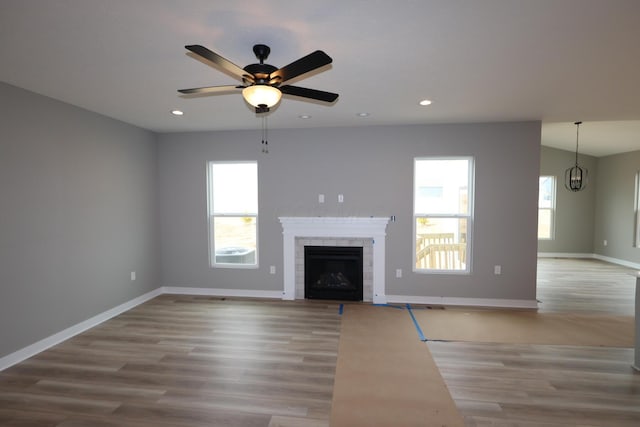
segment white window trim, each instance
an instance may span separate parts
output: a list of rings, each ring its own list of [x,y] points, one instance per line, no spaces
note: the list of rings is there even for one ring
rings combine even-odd
[[[550,210],[550,237],[544,237],[542,238],[538,237],[538,240],[543,241],[550,241],[555,240],[556,224],[556,208],[557,186],[557,177],[553,175],[540,175],[539,178],[548,177],[553,179],[552,197],[551,204],[551,208],[541,208],[538,201],[538,219],[540,210]]]
[[[475,195],[475,159],[471,156],[426,156],[428,157],[414,157],[412,192],[413,203],[412,250],[412,272],[422,274],[470,275],[472,273],[473,257],[473,238]],[[467,215],[457,214],[416,214],[415,186],[416,176],[416,163],[421,160],[469,160],[468,189],[468,202],[469,212]],[[416,254],[417,250],[416,243],[416,237],[417,233],[416,226],[417,219],[422,217],[427,218],[452,218],[454,219],[467,218],[467,229],[466,266],[465,270],[429,269],[420,269],[416,267]]]
[[[258,208],[258,213],[254,214],[240,213],[230,213],[215,215],[213,213],[213,202],[212,197],[213,179],[211,168],[213,164],[255,164],[258,169],[258,161],[249,160],[247,161],[207,161],[206,166],[206,193],[207,209],[208,257],[209,267],[214,268],[241,269],[259,269],[259,205]],[[256,218],[256,253],[255,264],[219,263],[215,262],[214,221],[216,217],[252,217]]]
[[[635,175],[635,183],[634,206],[634,230],[633,247],[640,248],[640,170]]]

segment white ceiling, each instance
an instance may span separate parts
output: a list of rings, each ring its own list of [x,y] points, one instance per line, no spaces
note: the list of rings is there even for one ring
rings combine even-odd
[[[231,77],[188,56],[183,45],[202,44],[242,67],[256,61],[251,46],[261,42],[272,47],[267,62],[279,68],[319,48],[334,58],[329,70],[295,81],[296,85],[339,93],[341,98],[329,106],[285,96],[269,117],[269,128],[281,128],[537,120],[543,120],[543,144],[569,150],[575,150],[575,120],[582,120],[579,152],[598,156],[640,149],[640,0],[295,0],[246,1],[182,0],[0,0],[0,80],[157,132],[245,129],[259,129],[260,121],[237,93],[187,99],[178,95],[177,89],[203,86],[237,84]],[[425,97],[434,101],[428,108],[417,105]],[[177,118],[168,113],[177,107],[186,115]],[[371,113],[367,118],[357,117],[358,112]],[[299,119],[302,114],[312,115],[311,119]]]

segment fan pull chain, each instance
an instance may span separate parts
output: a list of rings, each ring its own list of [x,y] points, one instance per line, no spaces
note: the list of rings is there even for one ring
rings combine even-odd
[[[268,146],[267,121],[267,117],[263,115],[262,120],[262,147],[263,145],[262,152],[265,153],[269,153]]]

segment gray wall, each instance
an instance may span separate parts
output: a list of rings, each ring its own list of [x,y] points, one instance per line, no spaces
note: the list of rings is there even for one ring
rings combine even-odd
[[[640,169],[640,151],[635,152],[627,153],[604,157],[598,159],[597,203],[595,211],[595,222],[594,245],[596,254],[640,264],[640,249],[633,247],[634,219],[634,201],[635,175]],[[604,247],[604,240],[607,240],[608,245]]]
[[[156,158],[155,134],[0,82],[0,357],[4,356],[147,292],[157,287]],[[130,271],[137,271],[137,281],[130,281]]]
[[[397,222],[388,224],[386,294],[400,295],[519,299],[536,299],[537,202],[540,150],[540,122],[518,123],[346,128],[294,130],[270,130],[270,154],[261,154],[260,135],[257,131],[164,134],[158,136],[161,269],[162,285],[241,289],[282,290],[282,229],[277,216],[397,216]],[[472,155],[476,161],[475,234],[471,275],[429,275],[412,273],[412,198],[413,158],[421,156],[443,156],[448,155]],[[260,209],[259,230],[260,267],[254,270],[211,269],[208,264],[205,188],[206,164],[209,160],[258,160]],[[493,275],[494,265],[502,265],[502,276]],[[321,206],[317,201],[319,193],[325,194],[327,202]],[[277,266],[277,274],[269,275],[269,265]],[[344,194],[344,204],[337,204],[337,194]],[[398,267],[405,273],[399,280],[395,276]]]
[[[564,171],[575,164],[575,153],[549,147],[541,146],[541,154],[540,175],[551,175],[557,178],[555,238],[551,240],[538,240],[538,251],[542,253],[569,253],[590,254],[594,252],[594,238],[596,195],[600,174],[597,159],[591,156],[579,155],[579,164],[587,168],[589,175],[589,182],[587,188],[580,192],[571,192],[564,187]]]

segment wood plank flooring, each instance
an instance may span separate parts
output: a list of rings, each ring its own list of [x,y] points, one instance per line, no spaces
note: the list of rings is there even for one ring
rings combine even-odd
[[[194,426],[327,427],[329,423],[341,322],[337,303],[236,300],[206,297],[163,295],[0,373],[0,426],[61,427],[179,427]],[[468,426],[539,427],[578,426],[640,426],[640,374],[632,370],[633,349],[627,348],[491,344],[472,342],[431,342],[426,344]],[[634,271],[595,260],[540,259],[538,296],[541,311],[633,315],[635,283]]]
[[[537,275],[537,298],[539,302],[539,312],[584,312],[594,314],[605,314],[634,315],[635,295],[635,270],[617,265],[593,259],[574,259],[540,258],[538,262]]]
[[[640,374],[632,369],[633,349],[625,348],[473,343],[465,342],[428,342],[428,347],[464,419],[467,426],[520,427],[551,427],[582,426],[623,427],[640,426]],[[540,312],[564,312],[624,314],[633,315],[635,284],[632,270],[595,260],[539,259],[538,297],[541,301]]]
[[[144,427],[149,426],[271,426],[327,426],[330,413],[340,325],[337,304],[271,301],[234,301],[203,297],[163,295],[0,373],[0,425],[5,426],[107,427],[118,426]]]

